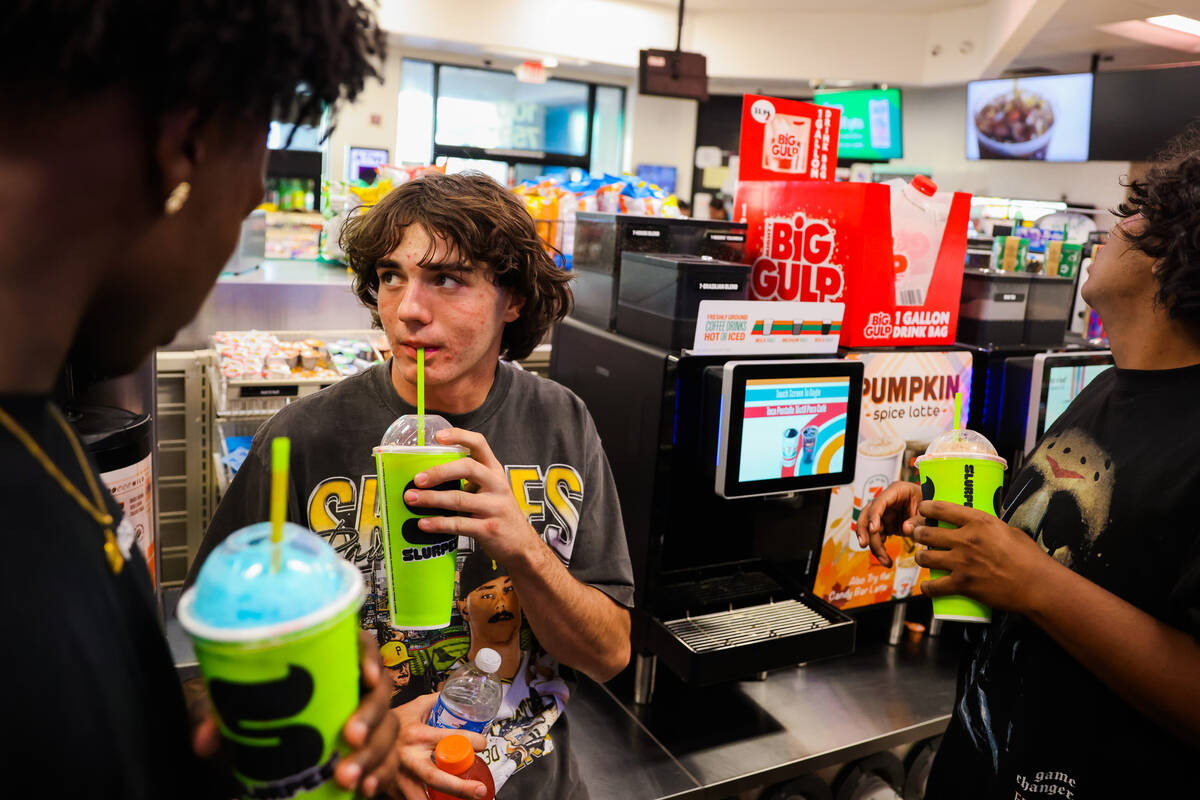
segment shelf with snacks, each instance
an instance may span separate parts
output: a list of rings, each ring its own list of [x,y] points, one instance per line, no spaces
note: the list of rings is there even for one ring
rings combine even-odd
[[[211,345],[214,356],[209,363],[209,380],[213,395],[213,448],[211,454],[216,497],[222,496],[247,454],[253,434],[266,419],[290,403],[382,362],[391,354],[384,335],[377,331],[252,331],[222,331],[213,335]]]
[[[372,331],[251,331],[221,331],[212,336],[212,347],[217,357],[211,366],[216,416],[221,417],[269,416],[291,402],[320,390],[345,377],[357,374],[386,359],[390,353],[383,333]]]

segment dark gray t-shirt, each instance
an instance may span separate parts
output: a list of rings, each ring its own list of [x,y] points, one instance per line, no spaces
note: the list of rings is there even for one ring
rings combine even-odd
[[[285,407],[259,429],[246,459],[217,510],[189,576],[189,584],[208,553],[233,530],[268,517],[270,440],[277,436],[290,436],[292,456],[287,518],[324,536],[342,555],[363,569],[369,592],[362,614],[363,627],[376,633],[386,663],[399,668],[394,705],[434,690],[471,648],[471,627],[455,607],[450,627],[436,631],[393,631],[387,623],[387,599],[373,448],[396,417],[416,411],[398,396],[390,380],[390,361]],[[633,605],[632,572],[613,478],[593,423],[582,401],[563,386],[501,362],[492,388],[481,407],[464,415],[441,414],[455,426],[482,433],[508,475],[515,496],[531,523],[576,579],[600,590],[625,607]],[[501,713],[485,733],[490,747],[483,755],[505,797],[568,799],[587,796],[569,752],[564,710],[572,688],[554,658],[544,651],[522,620],[520,668],[509,677]],[[471,539],[460,539],[459,567],[475,548]]]

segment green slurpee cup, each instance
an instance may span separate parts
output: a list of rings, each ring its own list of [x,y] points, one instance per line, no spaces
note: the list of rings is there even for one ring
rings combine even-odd
[[[439,416],[404,415],[392,424],[375,452],[382,517],[389,614],[392,627],[400,629],[437,629],[449,626],[454,600],[457,536],[424,532],[417,523],[422,517],[451,516],[456,512],[426,507],[409,507],[404,500],[405,491],[415,487],[414,476],[432,467],[468,456],[469,452],[465,447],[420,444],[434,441],[434,433],[452,426]],[[426,490],[447,491],[461,489],[461,481],[455,480]]]
[[[924,499],[949,502],[981,510],[998,517],[1006,461],[997,455],[995,449],[983,435],[971,430],[955,429],[935,439],[929,446],[924,455],[916,459]],[[932,599],[934,619],[986,623],[991,621],[991,608],[964,596],[954,595]],[[930,570],[930,577],[936,579],[950,574],[944,570]],[[954,528],[951,524],[939,521],[939,527]]]
[[[351,751],[342,738],[342,728],[359,703],[359,610],[365,594],[361,574],[319,537],[297,525],[285,524],[282,543],[271,544],[269,523],[259,523],[234,533],[213,551],[199,573],[195,585],[182,595],[177,611],[180,622],[192,638],[202,674],[244,798],[305,798],[309,800],[348,800],[354,796],[331,780],[338,762]],[[273,569],[272,549],[281,551]]]

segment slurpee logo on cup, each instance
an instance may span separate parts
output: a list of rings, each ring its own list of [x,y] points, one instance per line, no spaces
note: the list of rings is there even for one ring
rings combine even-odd
[[[424,349],[417,349],[417,414],[400,416],[386,431],[379,446],[373,450],[376,462],[381,510],[390,620],[393,627],[400,629],[437,629],[449,626],[453,604],[457,545],[457,536],[422,531],[419,524],[421,518],[454,515],[450,510],[409,506],[404,497],[408,490],[415,488],[414,476],[428,469],[469,455],[469,449],[459,446],[442,446],[435,444],[437,432],[453,427],[443,417],[425,414],[424,369]],[[451,491],[461,489],[461,481],[453,480],[427,489],[434,491]]]
[[[176,615],[191,638],[243,798],[304,798],[308,800],[348,800],[353,796],[331,780],[338,761],[350,751],[340,732],[359,701],[358,612],[365,594],[361,573],[319,537],[300,526],[285,522],[290,444],[284,436],[272,441],[271,521],[237,530],[213,550],[191,587],[181,596]]]
[[[923,499],[949,502],[977,509],[998,517],[1006,462],[987,439],[977,432],[960,428],[962,394],[956,395],[955,428],[938,437],[916,461],[920,474]],[[992,609],[968,597],[955,595],[933,598],[934,619],[970,622],[990,622]],[[930,576],[935,579],[950,574],[941,570],[930,570]],[[950,528],[955,526],[940,521],[938,526]]]
[[[455,512],[436,508],[409,506],[404,497],[407,490],[415,488],[414,478],[417,474],[435,466],[466,457],[469,452],[465,447],[430,444],[437,431],[453,427],[444,418],[431,415],[404,415],[393,423],[374,452],[377,467],[390,619],[393,627],[399,629],[435,629],[449,626],[454,600],[453,594],[458,543],[457,536],[423,531],[419,525],[420,519],[437,516],[453,516]],[[436,491],[460,490],[462,484],[456,480],[425,489]]]
[[[282,568],[273,573],[270,566],[274,558],[268,523],[260,523],[231,534],[208,558],[195,583],[181,598],[177,614],[182,625],[191,637],[243,798],[303,798],[327,800],[352,797],[331,781],[337,763],[349,750],[341,738],[341,729],[358,703],[358,610],[364,595],[361,574],[319,537],[299,526],[287,523],[279,546]]]

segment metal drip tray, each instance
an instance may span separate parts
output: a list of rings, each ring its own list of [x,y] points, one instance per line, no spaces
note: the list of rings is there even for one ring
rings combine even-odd
[[[818,659],[851,654],[854,649],[854,621],[849,616],[813,596],[805,594],[797,597],[724,611],[668,620],[652,619],[651,645],[656,655],[689,684],[704,685],[739,678],[758,672]]]
[[[784,636],[791,636],[821,628],[827,628],[834,624],[819,613],[798,600],[787,600],[777,603],[771,603],[664,622],[665,627],[692,651],[700,653],[762,642]]]

